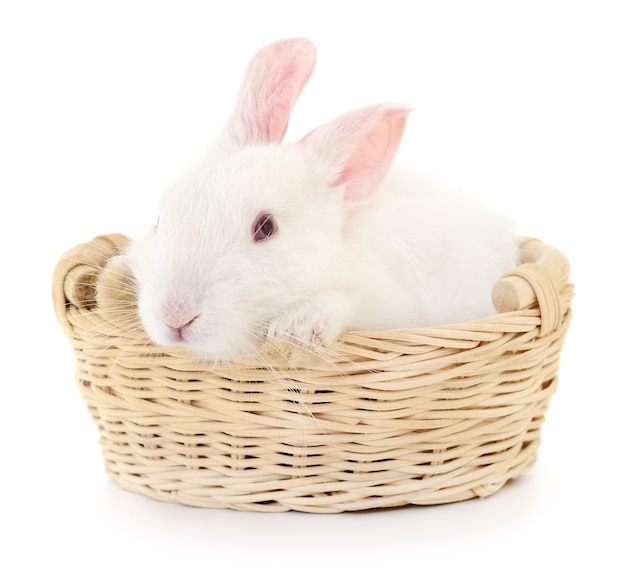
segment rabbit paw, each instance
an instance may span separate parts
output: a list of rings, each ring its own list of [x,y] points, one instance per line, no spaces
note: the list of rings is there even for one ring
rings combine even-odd
[[[344,315],[335,301],[331,299],[330,302],[323,302],[313,301],[301,302],[285,311],[281,316],[273,319],[269,322],[266,334],[266,341],[278,340],[301,346],[326,347],[331,347],[343,330],[343,321]]]

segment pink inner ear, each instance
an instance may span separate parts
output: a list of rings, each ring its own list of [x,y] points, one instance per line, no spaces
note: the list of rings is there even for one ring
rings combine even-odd
[[[277,87],[275,92],[267,94],[268,101],[257,103],[259,118],[266,123],[260,127],[266,142],[278,143],[282,141],[288,126],[291,111],[310,75],[313,69],[304,69],[298,61],[292,61],[281,71],[281,77],[272,84]],[[262,113],[267,109],[267,115]]]
[[[242,86],[229,129],[231,142],[238,145],[255,144],[278,143],[282,141],[287,128],[291,111],[303,88],[313,71],[316,61],[316,49],[310,41],[302,39],[288,39],[273,44],[259,51],[251,61]]]
[[[340,173],[334,185],[345,185],[344,198],[348,201],[358,201],[367,199],[376,192],[388,172],[396,153],[402,137],[408,114],[408,109],[391,109],[386,111],[376,123],[373,129],[369,131],[359,140]]]

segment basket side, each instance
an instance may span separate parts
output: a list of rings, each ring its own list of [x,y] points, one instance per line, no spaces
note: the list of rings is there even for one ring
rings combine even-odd
[[[347,333],[330,363],[293,368],[256,365],[201,365],[180,352],[151,345],[141,330],[134,330],[133,288],[123,271],[111,266],[108,260],[125,246],[124,236],[101,236],[66,253],[55,271],[55,309],[78,358],[77,384],[99,430],[106,469],[121,486],[154,498],[197,506],[269,511],[295,510],[326,513],[416,504],[428,505],[488,496],[530,467],[535,460],[544,416],[556,387],[559,357],[570,319],[571,286],[554,274],[563,259],[547,257],[552,249],[534,241],[521,247],[522,261],[539,280],[515,271],[502,280],[509,304],[498,315],[475,322],[417,330]],[[549,331],[540,305],[546,298],[536,290],[552,290],[559,295],[559,323]]]

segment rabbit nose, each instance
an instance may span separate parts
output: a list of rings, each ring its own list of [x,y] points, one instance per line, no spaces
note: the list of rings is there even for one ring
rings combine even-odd
[[[183,342],[185,339],[185,332],[195,320],[199,316],[197,315],[190,320],[185,322],[179,322],[171,323],[166,320],[166,324],[170,330],[174,340],[177,342]]]
[[[189,328],[199,315],[196,311],[189,311],[188,306],[182,305],[180,303],[169,301],[162,307],[161,314],[161,319],[167,327],[172,337],[175,341],[180,342],[185,340],[185,334]]]

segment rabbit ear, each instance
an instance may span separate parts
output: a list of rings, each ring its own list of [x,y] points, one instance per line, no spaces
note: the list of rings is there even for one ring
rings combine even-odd
[[[366,199],[376,192],[386,175],[396,154],[410,110],[403,107],[378,105],[349,112],[309,133],[301,142],[308,152],[331,168],[331,181],[334,186],[345,185],[344,199],[348,201],[357,201]]]
[[[267,46],[255,54],[250,62],[242,83],[236,104],[222,134],[227,144],[237,146],[252,144],[278,143],[282,141],[287,127],[291,110],[314,69],[316,61],[316,49],[311,41],[304,39],[286,39]]]

